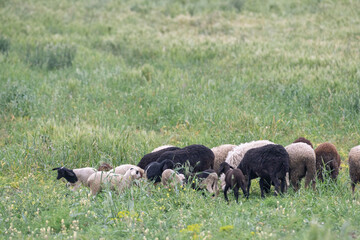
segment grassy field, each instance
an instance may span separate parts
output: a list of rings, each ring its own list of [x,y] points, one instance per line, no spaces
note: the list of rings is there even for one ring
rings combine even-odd
[[[0,239],[11,239],[174,239],[360,239],[360,194],[351,195],[347,163],[347,155],[351,147],[360,144],[360,2],[356,0],[139,0],[114,1],[110,0],[46,1],[0,0]],[[137,163],[143,155],[164,143],[181,147],[195,143],[213,147],[225,143],[238,144],[254,140],[267,139],[285,146],[300,136],[310,139],[316,146],[328,140],[336,145],[343,162],[339,182],[318,184],[316,191],[302,189],[296,193],[291,190],[284,196],[261,199],[258,185],[253,182],[249,200],[242,198],[238,206],[230,194],[230,204],[226,204],[222,194],[214,199],[186,187],[173,191],[145,184],[119,195],[106,191],[95,198],[88,198],[88,189],[84,188],[74,193],[65,188],[64,182],[56,180],[56,172],[51,171],[52,167],[65,166],[72,168],[90,166],[97,167],[102,161],[117,165],[125,163]]]

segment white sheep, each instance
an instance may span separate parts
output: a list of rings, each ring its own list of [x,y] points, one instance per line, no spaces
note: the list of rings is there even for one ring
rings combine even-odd
[[[58,167],[60,168],[55,168],[51,170],[57,170],[58,174],[57,179],[61,179],[63,177],[68,181],[67,186],[73,186],[73,187],[72,191],[76,191],[81,185],[87,186],[87,181],[90,176],[97,171],[95,168],[88,167],[75,169],[68,169],[64,167]]]
[[[219,170],[219,168],[221,163],[225,161],[229,152],[233,150],[236,146],[237,145],[228,144],[224,144],[219,146],[218,146],[211,149],[213,152],[215,156],[214,163],[214,169],[217,174]]]
[[[348,159],[349,165],[349,172],[351,180],[351,184],[353,195],[355,191],[355,185],[360,182],[360,145],[359,145],[352,148],[349,153],[349,161]]]
[[[90,187],[91,194],[94,195],[98,194],[106,184],[110,185],[110,189],[118,192],[122,192],[125,189],[130,187],[133,181],[133,180],[141,178],[142,174],[141,176],[141,172],[135,169],[131,168],[123,175],[118,174],[111,172],[97,172],[92,174],[89,178],[87,182],[87,186]]]
[[[138,170],[140,173],[142,178],[144,174],[144,170],[141,168],[135,165],[129,164],[125,164],[118,166],[114,169],[109,172],[115,172],[117,174],[124,175],[128,170],[132,168]]]
[[[296,142],[298,143],[293,143],[285,147],[285,148],[289,155],[290,160],[289,164],[290,170],[289,168],[290,181],[294,190],[296,191],[300,188],[299,184],[302,178],[305,177],[305,188],[309,187],[310,182],[312,183],[312,187],[315,191],[316,177],[316,157],[315,152],[312,147],[308,144],[303,142]]]
[[[185,176],[182,174],[177,174],[174,170],[170,169],[165,169],[162,174],[161,181],[164,186],[168,186],[175,189],[176,185],[183,185],[184,179],[185,181]]]

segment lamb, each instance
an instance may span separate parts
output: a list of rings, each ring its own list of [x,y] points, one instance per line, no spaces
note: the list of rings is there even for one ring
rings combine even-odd
[[[153,179],[155,183],[157,183],[161,181],[160,176],[162,176],[162,173],[167,169],[173,169],[174,167],[174,162],[170,160],[167,159],[159,163],[160,162],[153,162],[148,165],[145,170],[145,174],[147,178],[148,179],[152,181]]]
[[[90,187],[91,195],[97,195],[102,189],[104,185],[105,184],[109,184],[112,191],[113,190],[114,190],[118,192],[122,192],[124,189],[128,188],[132,185],[133,181],[133,180],[141,178],[141,172],[135,169],[131,168],[130,169],[126,171],[125,175],[122,175],[110,172],[98,172],[94,173],[89,177],[87,182],[87,186]]]
[[[334,180],[336,180],[339,173],[339,171],[341,160],[339,155],[334,145],[328,142],[320,144],[315,150],[316,158],[316,165],[317,175],[318,179],[322,182],[324,181],[324,168],[330,172],[330,178]]]
[[[169,151],[172,151],[180,149],[181,148],[175,147],[170,147],[162,149],[161,150],[149,153],[143,156],[139,163],[138,162],[137,166],[143,169],[147,169],[146,168],[150,163],[154,162],[158,161],[157,160],[160,156],[162,154]]]
[[[165,152],[157,159],[157,163],[167,159],[172,160],[176,164],[184,166],[187,162],[189,164],[190,172],[200,172],[211,168],[212,169],[214,165],[214,159],[215,157],[213,152],[208,148],[202,145],[190,145],[181,149],[170,151]]]
[[[171,188],[175,188],[177,184],[178,185],[183,185],[184,179],[185,181],[185,176],[182,174],[177,174],[174,170],[170,169],[165,169],[162,174],[161,181],[164,186],[170,186]]]
[[[73,187],[72,191],[76,191],[81,185],[82,184],[87,187],[87,181],[90,176],[91,175],[97,171],[95,168],[87,167],[86,168],[70,169],[63,167],[57,167],[59,168],[54,168],[51,170],[57,170],[58,174],[57,178],[58,180],[62,178],[63,177],[67,180],[69,185]]]
[[[284,193],[286,189],[286,175],[289,171],[289,155],[283,146],[274,144],[270,144],[258,148],[250,149],[245,155],[243,159],[240,163],[238,167],[243,173],[247,180],[247,197],[249,196],[249,192],[251,183],[251,179],[255,178],[260,177],[260,181],[261,197],[264,198],[264,184],[270,180],[275,186],[275,190],[274,194],[276,197],[279,192],[279,188],[281,184],[281,193]]]
[[[351,180],[352,193],[354,194],[355,190],[355,185],[360,182],[360,145],[359,145],[352,148],[349,153],[349,172]]]
[[[152,151],[152,153],[155,152],[168,148],[177,148],[175,146],[171,145],[162,145],[164,146],[160,146],[156,148]]]
[[[307,139],[303,137],[300,137],[293,142],[294,143],[302,142],[307,144],[311,146],[312,149],[313,147],[313,146],[310,140]]]
[[[286,150],[289,155],[290,160],[289,165],[289,172],[291,184],[295,192],[300,188],[299,184],[302,178],[305,177],[305,188],[309,187],[310,182],[312,183],[312,187],[315,191],[316,177],[316,159],[315,152],[312,147],[308,144],[304,142],[296,142],[298,143],[293,143],[285,147]]]
[[[209,193],[212,193],[216,197],[219,193],[218,180],[218,176],[216,172],[212,169],[207,169],[205,171],[193,174],[187,179],[193,180],[191,186],[193,189],[200,190],[206,189]]]
[[[233,169],[228,163],[224,162],[220,164],[219,174],[224,173],[225,175],[225,179],[226,185],[224,191],[224,196],[226,201],[229,202],[229,200],[227,196],[227,191],[230,189],[228,188],[233,189],[234,194],[237,204],[238,202],[239,192],[239,188],[241,188],[245,197],[249,195],[246,192],[246,181],[245,177],[240,169]]]
[[[236,147],[236,145],[228,144],[224,144],[219,146],[218,146],[211,149],[213,152],[215,156],[214,163],[214,168],[215,172],[218,172],[219,170],[220,164],[225,161],[228,154],[231,151]]]
[[[117,174],[124,175],[128,170],[132,168],[139,171],[141,175],[142,178],[144,174],[144,170],[141,168],[135,165],[129,164],[122,164],[124,165],[117,166],[114,170],[115,173]]]

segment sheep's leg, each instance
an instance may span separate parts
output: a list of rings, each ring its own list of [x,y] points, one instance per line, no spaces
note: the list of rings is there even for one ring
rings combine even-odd
[[[283,194],[285,192],[286,188],[286,179],[284,176],[281,180],[281,193]]]
[[[356,185],[353,181],[351,184],[352,190],[353,195],[355,192],[355,185]]]
[[[230,186],[228,185],[226,185],[224,191],[224,196],[226,201],[229,202],[227,195],[227,191],[228,191]]]
[[[245,197],[249,198],[249,193],[251,184],[251,180],[250,175],[249,173],[248,178],[247,192],[247,196]]]
[[[239,187],[236,185],[233,189],[235,198],[237,203],[238,203],[239,193]]]
[[[298,191],[299,187],[299,185],[298,176],[294,174],[292,174],[291,177],[291,183],[292,187],[295,192]]]
[[[269,193],[271,188],[271,180],[269,179],[264,179],[264,189],[265,193]]]
[[[279,192],[280,183],[279,182],[278,177],[277,179],[274,175],[271,179],[275,186],[275,189],[274,196],[277,196]]]
[[[81,183],[79,182],[77,182],[73,188],[72,191],[75,191],[80,187]]]
[[[264,180],[265,182],[264,178],[260,178],[259,184],[261,192],[261,197],[264,198],[265,198],[264,191]]]

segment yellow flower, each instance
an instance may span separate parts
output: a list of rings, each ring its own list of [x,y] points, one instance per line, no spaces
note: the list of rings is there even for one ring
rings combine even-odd
[[[230,231],[235,227],[232,225],[228,225],[220,227],[220,229],[218,230],[223,231]]]
[[[182,232],[188,232],[199,233],[200,231],[200,227],[203,225],[201,224],[191,224],[193,225],[188,225],[187,228],[185,228],[179,231]]]
[[[254,233],[252,230],[251,235],[255,235],[255,231]]]

